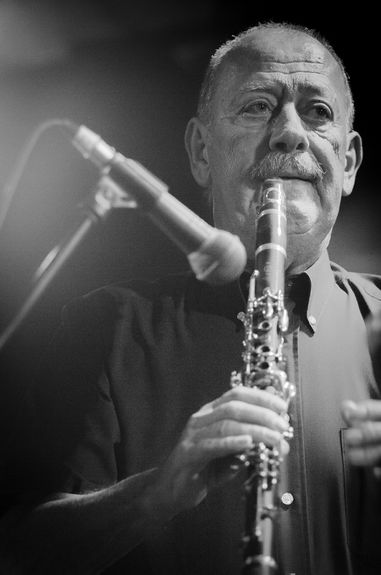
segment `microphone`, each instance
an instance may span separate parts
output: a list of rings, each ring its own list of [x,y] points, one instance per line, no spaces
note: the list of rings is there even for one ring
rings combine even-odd
[[[168,192],[168,186],[136,161],[125,157],[108,144],[97,134],[85,126],[78,126],[71,122],[64,122],[63,126],[69,130],[73,144],[83,156],[105,171],[105,175],[135,200],[137,204],[164,233],[186,254],[191,267],[197,278],[213,285],[217,285],[234,281],[242,272],[246,264],[247,253],[238,236],[211,226]]]

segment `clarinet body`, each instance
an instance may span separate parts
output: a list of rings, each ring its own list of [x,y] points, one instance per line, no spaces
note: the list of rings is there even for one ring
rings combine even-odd
[[[284,304],[285,265],[286,259],[286,218],[283,182],[279,179],[268,179],[263,183],[257,218],[257,224],[255,258],[255,269],[250,279],[249,292],[246,313],[242,312],[241,316],[245,329],[244,349],[242,354],[243,364],[240,372],[233,372],[231,376],[231,386],[242,385],[268,390],[282,397],[288,404],[295,393],[295,387],[287,381],[286,365],[283,353],[284,334],[288,326],[288,316]],[[278,486],[281,468],[282,456],[277,448],[267,446],[263,443],[258,443],[249,451],[241,455],[240,459],[246,469],[247,476],[244,486],[244,492],[246,512],[243,540],[243,560],[242,575],[279,575],[278,566],[273,556],[274,530],[278,512]],[[285,435],[287,439],[292,438],[293,432],[291,426]]]

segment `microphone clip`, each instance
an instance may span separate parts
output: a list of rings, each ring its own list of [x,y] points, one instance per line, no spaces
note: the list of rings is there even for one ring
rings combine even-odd
[[[99,180],[88,201],[85,205],[85,210],[95,214],[99,219],[104,219],[112,209],[126,208],[131,209],[135,209],[139,206],[135,199],[124,190],[112,179],[108,175],[109,167],[106,167],[102,172]]]

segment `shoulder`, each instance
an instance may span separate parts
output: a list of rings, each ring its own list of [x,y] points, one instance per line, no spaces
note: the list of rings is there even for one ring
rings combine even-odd
[[[112,322],[135,312],[149,310],[158,305],[166,305],[179,306],[194,282],[191,273],[182,273],[174,274],[152,280],[138,279],[115,283],[103,286],[72,300],[66,304],[63,310],[63,320],[76,323],[83,322],[91,326],[94,322],[99,323]]]
[[[121,306],[139,302],[143,304],[155,301],[159,299],[171,299],[176,300],[183,297],[189,288],[192,281],[192,274],[188,273],[179,273],[153,279],[149,280],[145,279],[133,279],[128,281],[116,283],[102,287],[84,296],[83,301],[87,304],[107,305],[113,302],[114,305]]]
[[[335,279],[337,285],[346,292],[354,295],[363,311],[363,315],[373,314],[380,310],[381,306],[381,275],[355,272],[349,271],[335,263],[331,262],[331,266]]]
[[[69,301],[62,309],[60,321],[44,354],[42,362],[44,371],[52,369],[54,374],[59,362],[71,369],[74,364],[89,377],[89,373],[93,374],[93,381],[98,383],[98,376],[107,360],[113,352],[119,353],[137,337],[141,338],[141,333],[148,337],[155,325],[177,315],[190,280],[189,276],[181,274],[151,281],[134,280],[106,285]]]

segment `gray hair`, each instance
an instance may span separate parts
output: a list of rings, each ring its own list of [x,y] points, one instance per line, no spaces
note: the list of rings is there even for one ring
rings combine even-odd
[[[347,92],[349,113],[348,118],[348,127],[350,131],[353,127],[354,115],[354,103],[348,75],[341,60],[327,40],[316,31],[296,24],[284,23],[266,22],[249,28],[221,45],[214,53],[211,58],[203,80],[200,92],[197,110],[197,115],[206,125],[210,124],[212,117],[212,102],[218,83],[218,75],[228,57],[233,54],[245,48],[245,41],[255,32],[259,30],[274,29],[302,32],[308,35],[322,44],[329,52],[338,64],[343,76]]]

